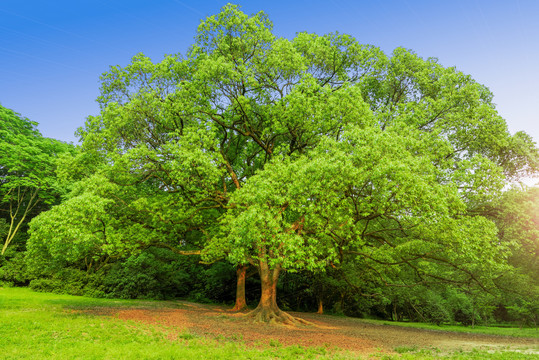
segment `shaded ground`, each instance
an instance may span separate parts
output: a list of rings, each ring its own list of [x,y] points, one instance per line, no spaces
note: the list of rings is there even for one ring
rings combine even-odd
[[[277,325],[254,324],[241,313],[232,313],[223,307],[185,302],[175,302],[174,307],[157,309],[101,309],[94,312],[101,314],[158,326],[173,340],[188,334],[192,334],[234,341],[242,341],[248,345],[262,347],[281,344],[285,346],[294,345],[335,348],[362,353],[393,352],[395,348],[412,347],[432,349],[436,348],[443,352],[449,352],[461,350],[468,351],[473,349],[522,351],[539,356],[539,339],[506,337],[502,336],[457,333],[444,331],[425,330],[386,325],[377,325],[364,322],[359,319],[304,313],[291,313],[311,322],[314,326],[289,327]]]

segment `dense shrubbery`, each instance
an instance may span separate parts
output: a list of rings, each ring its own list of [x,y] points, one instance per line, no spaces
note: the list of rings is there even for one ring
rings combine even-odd
[[[0,286],[28,286],[36,291],[63,293],[95,297],[161,299],[184,298],[199,302],[213,302],[231,304],[235,301],[236,270],[229,262],[221,261],[210,264],[201,264],[199,256],[180,255],[164,248],[151,247],[126,257],[108,261],[101,258],[89,266],[83,259],[73,262],[52,261],[45,248],[40,249],[41,258],[27,258],[34,252],[25,252],[25,234],[21,233],[20,238],[4,257],[0,257]],[[499,323],[514,323],[524,326],[537,326],[539,315],[538,301],[534,301],[532,296],[523,297],[505,293],[485,299],[480,298],[455,287],[386,287],[371,280],[362,278],[360,269],[350,267],[337,271],[329,267],[325,273],[314,274],[308,271],[294,272],[285,272],[278,284],[279,304],[285,310],[317,312],[322,301],[324,312],[359,317],[367,317],[400,321],[418,321],[436,323],[452,323],[465,325]],[[259,295],[259,279],[254,269],[250,269],[246,284],[248,305],[254,305]],[[525,277],[520,277],[523,284],[527,281]],[[342,277],[345,272],[349,278]]]
[[[101,267],[95,271],[87,271],[71,266],[58,271],[52,271],[44,267],[40,273],[33,270],[34,279],[29,284],[31,288],[37,291],[63,292],[74,295],[85,295],[97,297],[164,299],[188,296],[193,288],[194,274],[204,272],[204,268],[193,259],[178,255],[168,250],[156,248],[150,248],[144,251]]]
[[[230,303],[234,301],[235,289],[235,269],[227,262],[218,262],[208,265],[200,264],[200,257],[179,255],[167,249],[151,247],[139,253],[101,267],[96,271],[87,271],[73,265],[60,269],[55,267],[47,268],[44,263],[39,271],[34,267],[31,272],[27,271],[22,252],[18,254],[9,261],[4,260],[3,265],[0,269],[0,281],[7,285],[23,285],[28,284],[34,291],[41,291],[111,298],[133,298],[156,299],[187,298],[201,302],[213,302]]]
[[[21,252],[15,252],[12,257],[0,258],[0,285],[4,284],[10,286],[23,286],[28,284],[29,280],[29,276],[26,269],[26,265],[24,261],[24,254]]]
[[[187,295],[190,289],[190,274],[185,270],[186,265],[191,265],[183,259],[178,259],[178,256],[164,249],[149,249],[139,254],[133,255],[124,260],[113,265],[103,278],[103,290],[109,296],[123,298],[146,298],[161,299],[179,297]]]
[[[164,299],[183,298],[199,302],[233,303],[235,292],[235,268],[227,262],[218,262],[207,265],[199,263],[199,257],[178,255],[167,249],[150,248],[102,267],[96,271],[88,271],[71,266],[54,272],[42,267],[41,274],[27,271],[22,252],[15,252],[11,258],[2,258],[0,265],[0,286],[28,286],[36,291],[63,293],[95,297],[118,298]],[[537,304],[520,298],[505,306],[479,306],[476,298],[456,288],[423,287],[378,289],[380,294],[376,296],[366,296],[369,289],[354,289],[336,272],[329,271],[324,274],[313,274],[309,272],[285,273],[278,287],[279,305],[288,310],[313,312],[318,310],[319,301],[322,300],[324,312],[350,316],[409,321],[429,322],[434,324],[451,323],[464,325],[498,323],[515,323],[524,326],[537,326],[539,310]],[[247,279],[247,298],[250,305],[254,304],[258,296],[259,280],[256,275]],[[497,298],[489,299],[489,305],[496,305]]]

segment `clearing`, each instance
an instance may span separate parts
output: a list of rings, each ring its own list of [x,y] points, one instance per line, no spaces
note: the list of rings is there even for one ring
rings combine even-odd
[[[360,319],[307,313],[290,313],[313,323],[313,326],[292,327],[280,325],[253,324],[243,313],[234,313],[222,306],[201,304],[182,301],[163,302],[164,307],[156,308],[137,307],[131,308],[93,308],[82,312],[133,321],[148,325],[166,333],[172,341],[188,334],[231,341],[240,341],[250,346],[258,347],[299,345],[307,347],[326,347],[330,349],[342,349],[361,354],[382,353],[394,353],[395,349],[435,349],[443,353],[478,349],[488,351],[513,351],[527,353],[534,357],[539,354],[539,338],[521,338],[505,336],[455,332],[439,330],[428,330],[374,323]]]

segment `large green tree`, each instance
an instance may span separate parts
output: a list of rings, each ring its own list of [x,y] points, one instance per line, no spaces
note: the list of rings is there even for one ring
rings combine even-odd
[[[118,189],[109,197],[123,212],[128,233],[141,240],[129,246],[165,245],[181,249],[194,239],[208,261],[224,257],[244,270],[249,263],[260,273],[262,288],[259,305],[252,314],[257,320],[296,321],[277,307],[276,285],[281,271],[301,269],[321,270],[330,265],[337,267],[345,258],[358,262],[383,282],[397,278],[399,269],[412,269],[418,281],[480,282],[483,274],[500,270],[505,250],[497,246],[495,225],[479,214],[483,205],[499,194],[505,179],[537,170],[537,149],[526,134],[510,135],[503,119],[496,112],[489,90],[455,69],[442,67],[434,58],[425,60],[410,51],[398,48],[389,57],[374,46],[360,44],[351,36],[339,34],[322,35],[300,33],[292,40],[275,37],[272,24],[263,12],[248,17],[235,5],[226,5],[220,13],[201,22],[194,43],[185,57],[175,54],[155,63],[140,53],[126,67],[114,66],[102,76],[99,116],[89,118],[80,132],[83,151],[103,160],[102,175]]]
[[[272,25],[262,13],[250,19],[231,6],[225,9],[219,20],[209,18],[207,31],[201,28],[197,43],[186,59],[172,55],[156,65],[143,55],[135,56],[131,65],[124,68],[114,67],[103,78],[101,102],[103,111],[100,116],[91,118],[81,132],[85,149],[103,154],[114,165],[109,175],[112,181],[130,188],[145,186],[154,189],[148,196],[138,193],[137,203],[149,202],[139,218],[149,226],[166,228],[170,235],[196,231],[208,239],[212,230],[219,227],[216,220],[228,207],[229,196],[276,154],[284,153],[291,157],[313,148],[323,136],[338,137],[344,123],[361,121],[363,112],[369,111],[364,103],[355,103],[359,91],[337,81],[334,92],[330,87],[323,88],[321,82],[331,81],[331,71],[302,56],[290,41],[274,38],[270,31]],[[355,76],[374,69],[374,55],[369,55],[370,47],[362,47],[348,37],[326,37],[325,48],[337,47],[330,42],[339,42],[352,49],[339,51],[340,56],[356,64],[365,63]],[[236,17],[249,26],[259,40],[238,37],[245,24],[240,23],[218,44],[207,36],[218,36],[223,17]],[[159,224],[149,225],[146,211],[156,208],[160,215],[153,217]],[[230,39],[237,43],[223,54],[215,46],[225,46]],[[170,241],[177,244],[184,235],[170,236]],[[239,264],[241,281],[246,269],[245,264]],[[289,63],[281,60],[286,55],[295,57]],[[311,40],[306,36],[298,46],[304,46]],[[294,64],[298,59],[303,62],[300,66]],[[310,66],[312,71],[303,73]],[[312,121],[317,117],[324,121]],[[167,204],[159,204],[159,198]],[[221,70],[219,63],[226,64]],[[311,72],[318,72],[317,78]]]
[[[249,261],[260,270],[262,295],[258,308],[252,313],[258,320],[294,322],[289,316],[278,309],[276,302],[276,285],[281,270],[323,269],[329,265],[340,266],[346,259],[360,262],[364,272],[369,272],[374,279],[380,278],[385,284],[390,283],[409,267],[414,273],[416,281],[425,284],[443,281],[463,284],[478,283],[484,286],[488,276],[505,270],[504,250],[497,240],[495,224],[480,216],[466,215],[467,203],[453,182],[462,177],[461,171],[457,172],[446,181],[439,181],[440,175],[449,176],[432,164],[437,158],[419,132],[414,136],[414,129],[402,130],[354,127],[342,133],[340,141],[326,141],[308,155],[294,160],[280,160],[267,165],[264,170],[249,179],[242,189],[234,193],[231,200],[236,206],[228,211],[224,219],[223,239],[216,237],[215,242],[230,251],[230,260],[237,262]],[[484,175],[475,173],[467,175],[481,182]],[[483,195],[475,193],[474,200]],[[467,197],[473,196],[469,190]]]
[[[6,221],[7,225],[1,253],[3,255],[9,245],[30,217],[36,213],[36,209],[43,210],[59,199],[62,189],[56,179],[56,163],[59,156],[72,151],[73,146],[56,140],[43,137],[37,129],[37,123],[32,122],[9,109],[0,106],[0,216],[0,220]]]

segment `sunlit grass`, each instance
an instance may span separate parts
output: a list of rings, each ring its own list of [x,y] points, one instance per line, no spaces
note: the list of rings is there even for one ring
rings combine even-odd
[[[295,347],[285,348],[251,349],[240,343],[234,342],[218,342],[212,339],[196,336],[186,333],[174,341],[168,339],[166,334],[150,326],[103,316],[82,313],[76,310],[94,309],[101,307],[158,308],[164,305],[170,307],[171,303],[153,301],[111,300],[32,292],[28,289],[12,288],[0,288],[0,346],[2,359],[271,359],[280,358],[284,359],[311,358],[325,355],[321,349]],[[341,358],[337,353],[329,358]]]
[[[504,336],[520,337],[539,338],[539,330],[532,328],[506,327],[484,326],[474,326],[473,328],[470,326],[446,325],[438,325],[422,323],[406,322],[396,322],[379,320],[361,319],[357,319],[357,321],[380,325],[410,327],[414,328],[438,331],[445,331],[480,334]]]
[[[247,347],[240,339],[233,341],[222,339],[213,339],[186,332],[179,335],[175,340],[171,340],[166,333],[155,327],[135,322],[121,320],[110,316],[98,315],[100,311],[110,307],[119,308],[157,309],[164,307],[181,306],[174,302],[99,299],[63,295],[33,292],[28,289],[14,288],[0,288],[0,359],[7,359],[388,359],[501,359],[530,359],[530,354],[524,354],[509,352],[490,353],[478,351],[465,353],[441,354],[431,350],[418,349],[414,346],[399,349],[395,355],[375,354],[360,357],[356,354],[335,351],[324,348],[315,348],[296,346],[282,346],[279,342],[266,343],[266,347],[257,348]],[[95,310],[91,312],[82,312],[82,310]]]
[[[427,350],[422,350],[412,353],[404,353],[396,355],[383,355],[380,357],[371,357],[371,359],[390,360],[428,360],[433,359],[456,360],[481,360],[485,359],[492,360],[530,360],[539,358],[539,355],[535,355],[530,353],[508,352],[506,351],[490,352],[475,350],[467,352],[455,352],[451,354],[447,354],[443,355],[435,351]]]

